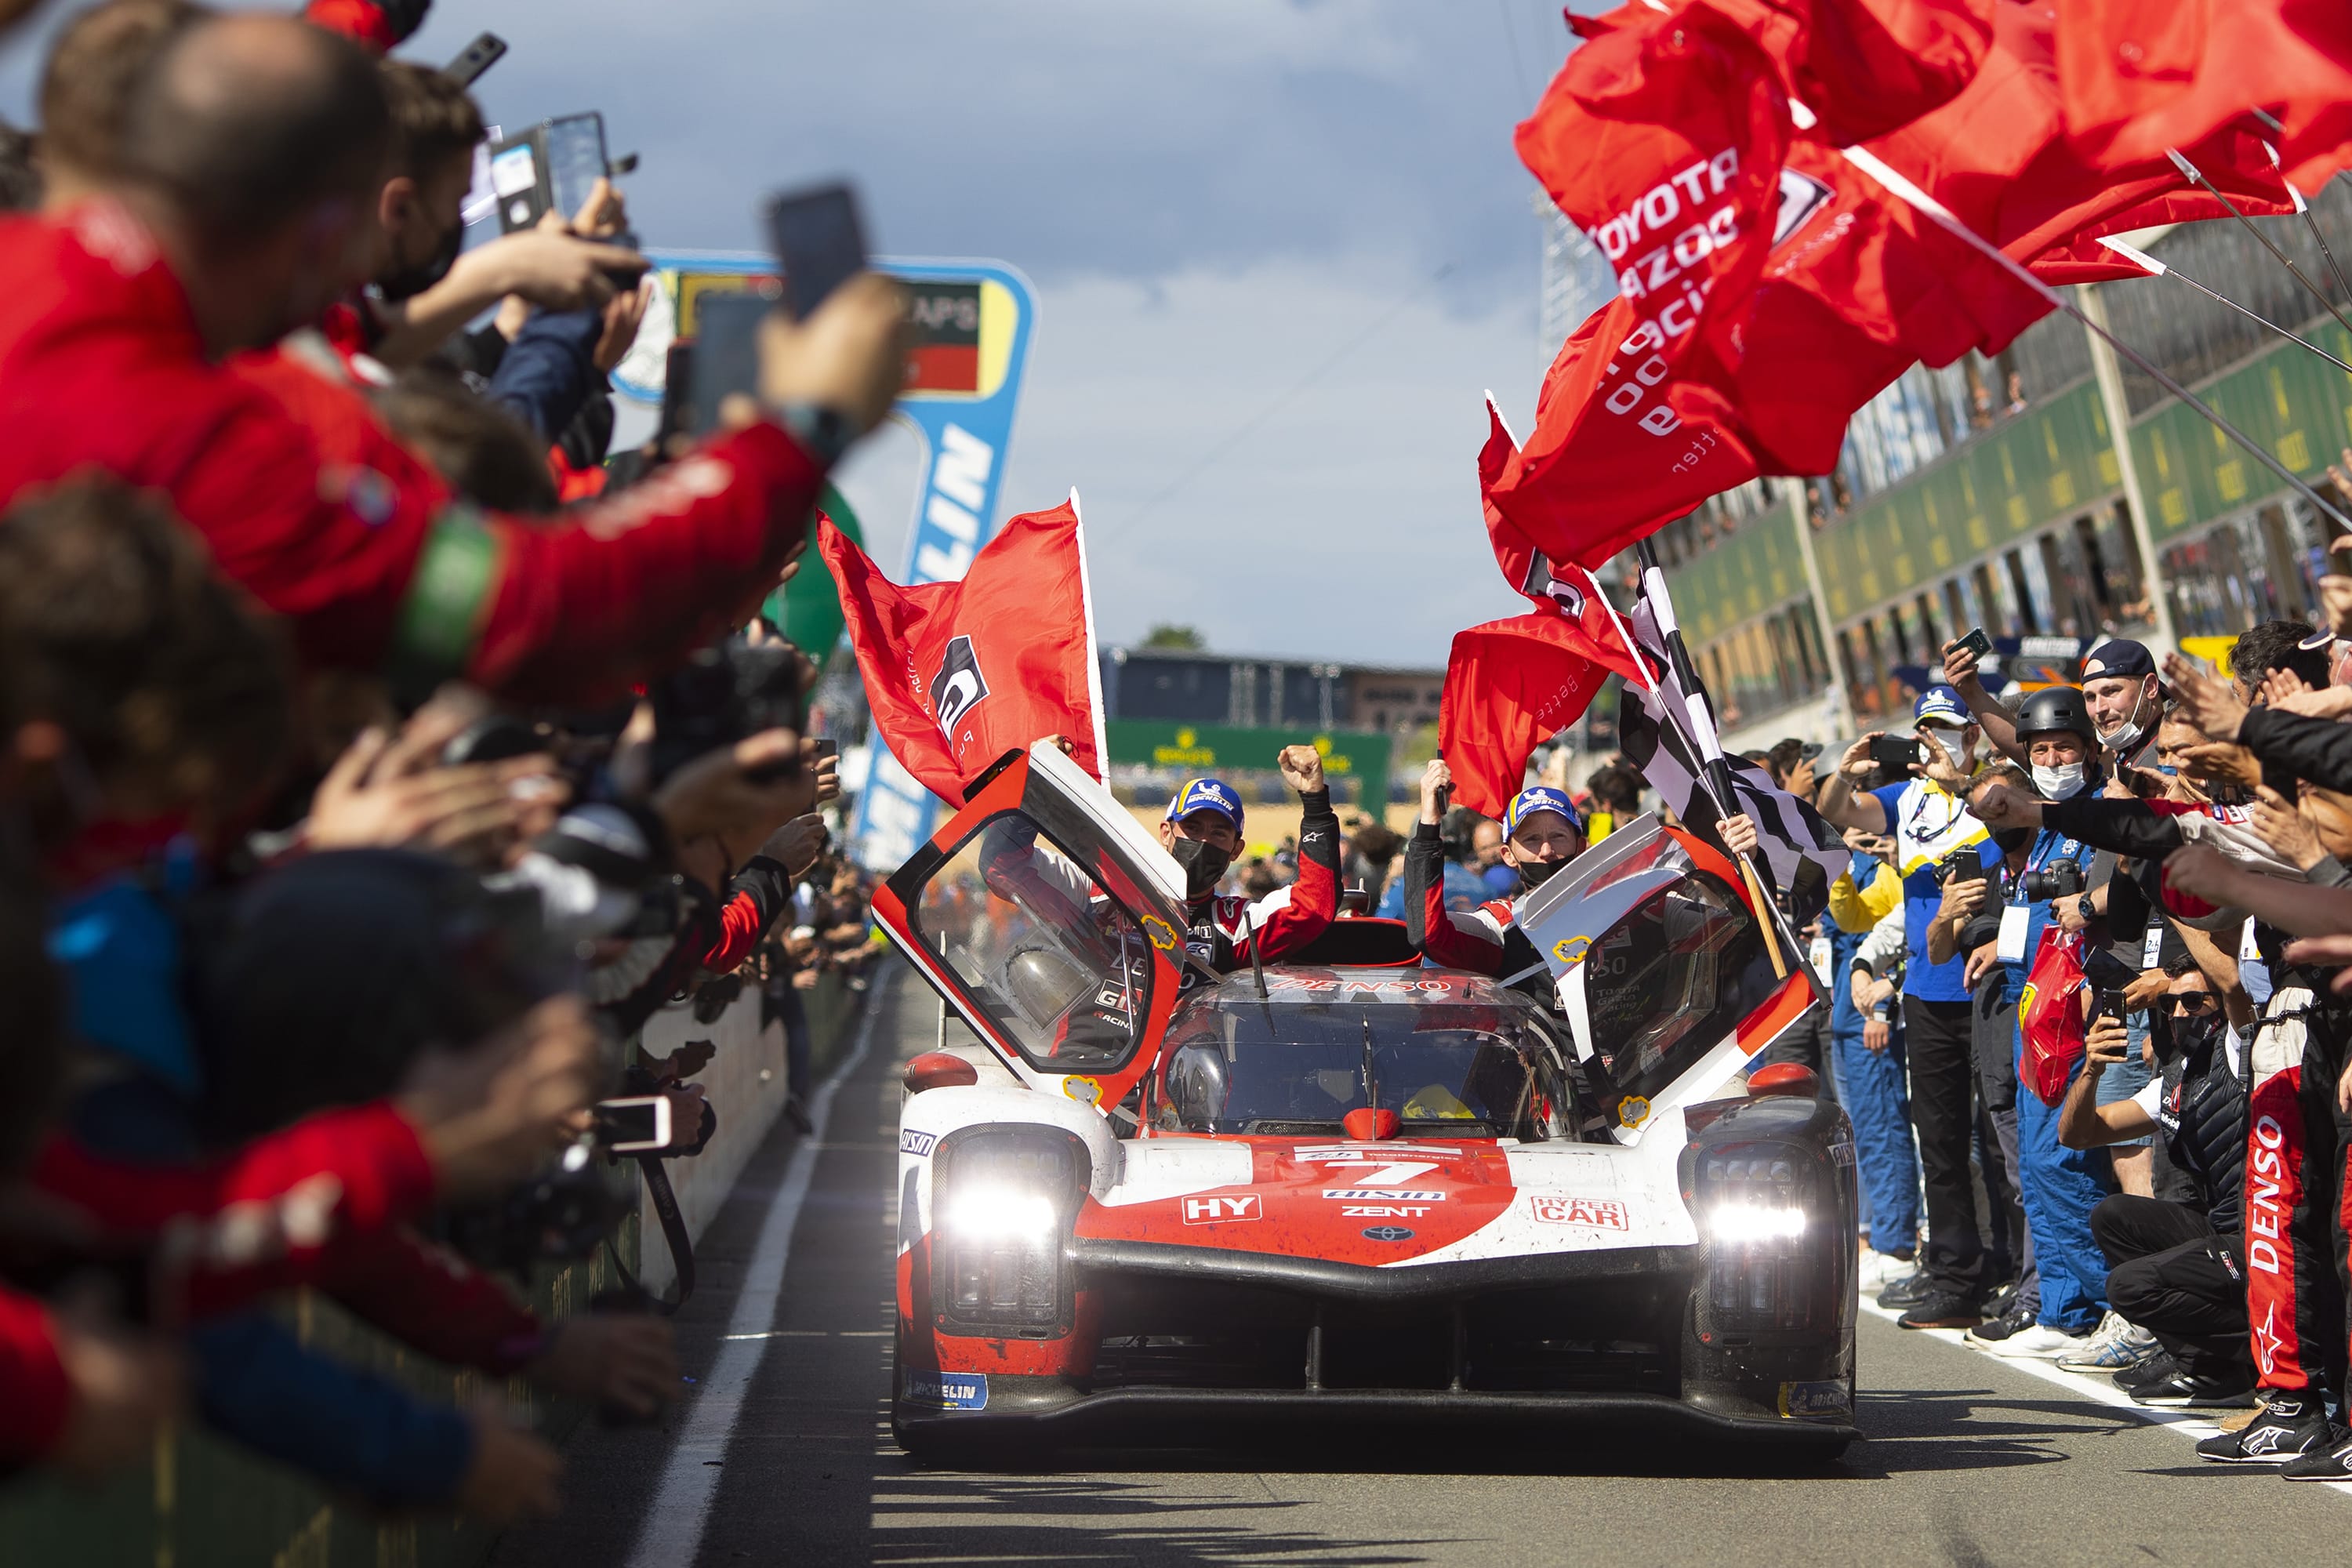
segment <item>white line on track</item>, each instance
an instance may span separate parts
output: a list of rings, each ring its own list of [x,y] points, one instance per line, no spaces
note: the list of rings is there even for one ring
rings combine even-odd
[[[793,1151],[782,1183],[764,1219],[718,1355],[685,1415],[683,1425],[629,1560],[630,1568],[680,1568],[696,1561],[743,1403],[764,1361],[781,1297],[793,1235],[813,1179],[836,1091],[866,1058],[877,1022],[896,989],[896,966],[887,966],[884,981],[873,988],[851,1052],[813,1095],[807,1107],[813,1130]]]
[[[2169,1427],[2193,1443],[2221,1432],[2211,1419],[2178,1407],[2158,1407],[2139,1405],[2105,1375],[2070,1373],[2045,1358],[2000,1356],[1967,1342],[1964,1330],[1925,1329],[1902,1331],[1937,1340],[2067,1390],[2094,1402],[2129,1412],[2147,1423]],[[1859,1302],[1862,1310],[1890,1322],[1897,1321],[1901,1312],[1880,1307],[1865,1293]],[[2352,1497],[2352,1482],[2303,1483],[2318,1486]],[[2216,1469],[2244,1468],[2216,1466]]]

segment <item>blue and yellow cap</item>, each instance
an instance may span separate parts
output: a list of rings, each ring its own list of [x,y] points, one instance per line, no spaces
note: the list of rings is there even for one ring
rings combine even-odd
[[[1508,805],[1502,819],[1502,826],[1506,837],[1514,837],[1519,825],[1528,816],[1538,812],[1552,812],[1561,815],[1581,833],[1584,829],[1584,822],[1568,795],[1561,790],[1547,786],[1536,786],[1523,790]]]
[[[1921,693],[1915,705],[1915,725],[1930,721],[1963,728],[1975,721],[1973,714],[1954,689],[1946,685],[1936,685]]]
[[[1212,778],[1196,778],[1187,782],[1177,790],[1166,813],[1166,821],[1178,822],[1200,811],[1213,811],[1225,817],[1238,835],[1243,830],[1244,808],[1238,794],[1223,781]]]

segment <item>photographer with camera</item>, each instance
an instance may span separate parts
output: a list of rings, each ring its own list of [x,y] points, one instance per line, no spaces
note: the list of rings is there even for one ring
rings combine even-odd
[[[2022,1085],[2016,1095],[2017,1179],[2039,1284],[2039,1308],[2030,1325],[2011,1317],[1976,1330],[1979,1339],[2003,1355],[2057,1357],[2086,1350],[2093,1331],[2105,1324],[2112,1336],[2126,1331],[2120,1320],[2105,1323],[2105,1263],[2089,1228],[2089,1213],[2114,1187],[2105,1156],[2066,1148],[2057,1136],[2057,1106]],[[2062,903],[2087,920],[2091,846],[2049,826],[2029,835],[2011,826],[1996,829],[2007,850],[2024,836],[2023,863],[2007,887],[1990,960],[2003,968],[2006,1048],[2014,1056],[2023,1046],[2018,1007],[2041,950],[2042,931]],[[2034,790],[2046,800],[2070,800],[2095,791],[2097,736],[2079,691],[2067,686],[2033,692],[2020,706],[2015,722],[2016,743],[2027,755]],[[1975,797],[2020,787],[2010,778],[1992,777],[1979,782]]]
[[[1907,742],[1873,731],[1850,746],[1822,791],[1818,809],[1834,826],[1891,837],[1895,870],[1904,878],[1906,944],[1909,953],[1903,1007],[1911,1109],[1917,1135],[1929,1234],[1920,1279],[1884,1304],[1909,1303],[1901,1321],[1906,1327],[1973,1327],[1980,1321],[1987,1260],[1976,1216],[1969,1156],[1974,1123],[1974,1054],[1964,961],[1958,953],[1940,965],[1927,961],[1926,937],[1944,896],[1934,868],[1957,854],[1992,863],[2000,854],[1956,787],[1972,763],[1980,735],[1965,705],[1949,688],[1937,687],[1921,695],[1915,708],[1916,738]],[[1855,785],[1876,775],[1882,761],[1908,773],[1905,781],[1859,794]],[[1934,756],[1933,773],[1920,759]]]

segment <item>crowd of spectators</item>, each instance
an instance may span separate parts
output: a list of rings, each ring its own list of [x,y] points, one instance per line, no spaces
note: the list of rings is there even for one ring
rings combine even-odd
[[[2347,1338],[2346,1131],[2351,1125],[2352,869],[2352,628],[2272,620],[2237,637],[2223,676],[2126,640],[2107,640],[2084,657],[2080,685],[1991,694],[1969,649],[1947,645],[1943,683],[1918,696],[1910,734],[1871,731],[1815,769],[1819,748],[1790,742],[1753,758],[1843,831],[1850,854],[1811,949],[1831,1003],[1774,1048],[1820,1073],[1854,1128],[1866,1289],[1906,1327],[1960,1329],[1980,1349],[2108,1377],[2139,1404],[2230,1412],[2199,1452],[2211,1461],[2276,1464],[2289,1479],[2340,1480],[2352,1474],[2352,1436],[2341,1424]]]
[[[166,1423],[190,1420],[371,1506],[509,1521],[559,1506],[560,1456],[495,1402],[457,1409],[345,1363],[299,1338],[279,1305],[307,1289],[438,1362],[590,1401],[618,1420],[658,1417],[681,1385],[664,1305],[631,1287],[542,1322],[515,1288],[542,1266],[587,1258],[636,1197],[626,1166],[698,1153],[720,1112],[696,1086],[712,1045],[647,1054],[643,1026],[673,1004],[709,1022],[749,984],[789,1043],[793,1116],[809,1062],[805,992],[829,971],[861,990],[874,956],[863,874],[827,851],[838,793],[831,749],[803,732],[812,662],[754,614],[797,566],[826,470],[887,411],[904,377],[903,302],[892,283],[861,273],[797,322],[774,314],[757,338],[757,396],[730,400],[712,437],[614,455],[607,383],[649,300],[621,195],[602,180],[583,209],[461,252],[462,210],[484,121],[462,84],[385,55],[422,17],[415,0],[341,0],[310,18],[165,0],[107,0],[69,20],[53,45],[32,133],[0,140],[0,1467],[95,1475],[149,1458]]]

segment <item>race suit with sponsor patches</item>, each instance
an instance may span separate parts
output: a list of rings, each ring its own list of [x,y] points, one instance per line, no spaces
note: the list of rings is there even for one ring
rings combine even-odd
[[[1323,933],[1336,917],[1339,874],[1339,826],[1328,789],[1301,794],[1303,815],[1298,840],[1297,879],[1255,901],[1243,895],[1208,893],[1181,904],[1188,950],[1220,974],[1259,962],[1272,963],[1300,952]],[[982,876],[992,889],[1034,909],[1066,909],[1073,925],[1084,919],[1099,925],[1106,900],[1081,870],[1067,861],[1035,850],[1036,826],[1024,818],[1010,818],[989,829],[981,854]]]
[[[1499,897],[1465,912],[1445,908],[1444,882],[1444,851],[1439,825],[1421,822],[1407,845],[1404,873],[1407,931],[1431,963],[1494,976],[1543,964],[1533,944],[1515,924],[1512,899]]]
[[[2252,1081],[2244,1178],[2244,1243],[2252,1359],[2262,1387],[2288,1392],[2342,1386],[2347,1346],[2344,1304],[2345,1235],[2338,1212],[2344,1198],[2346,1119],[2335,1104],[2352,1010],[2328,992],[2326,973],[2294,970],[2284,972],[2252,1037],[2249,1067]]]

